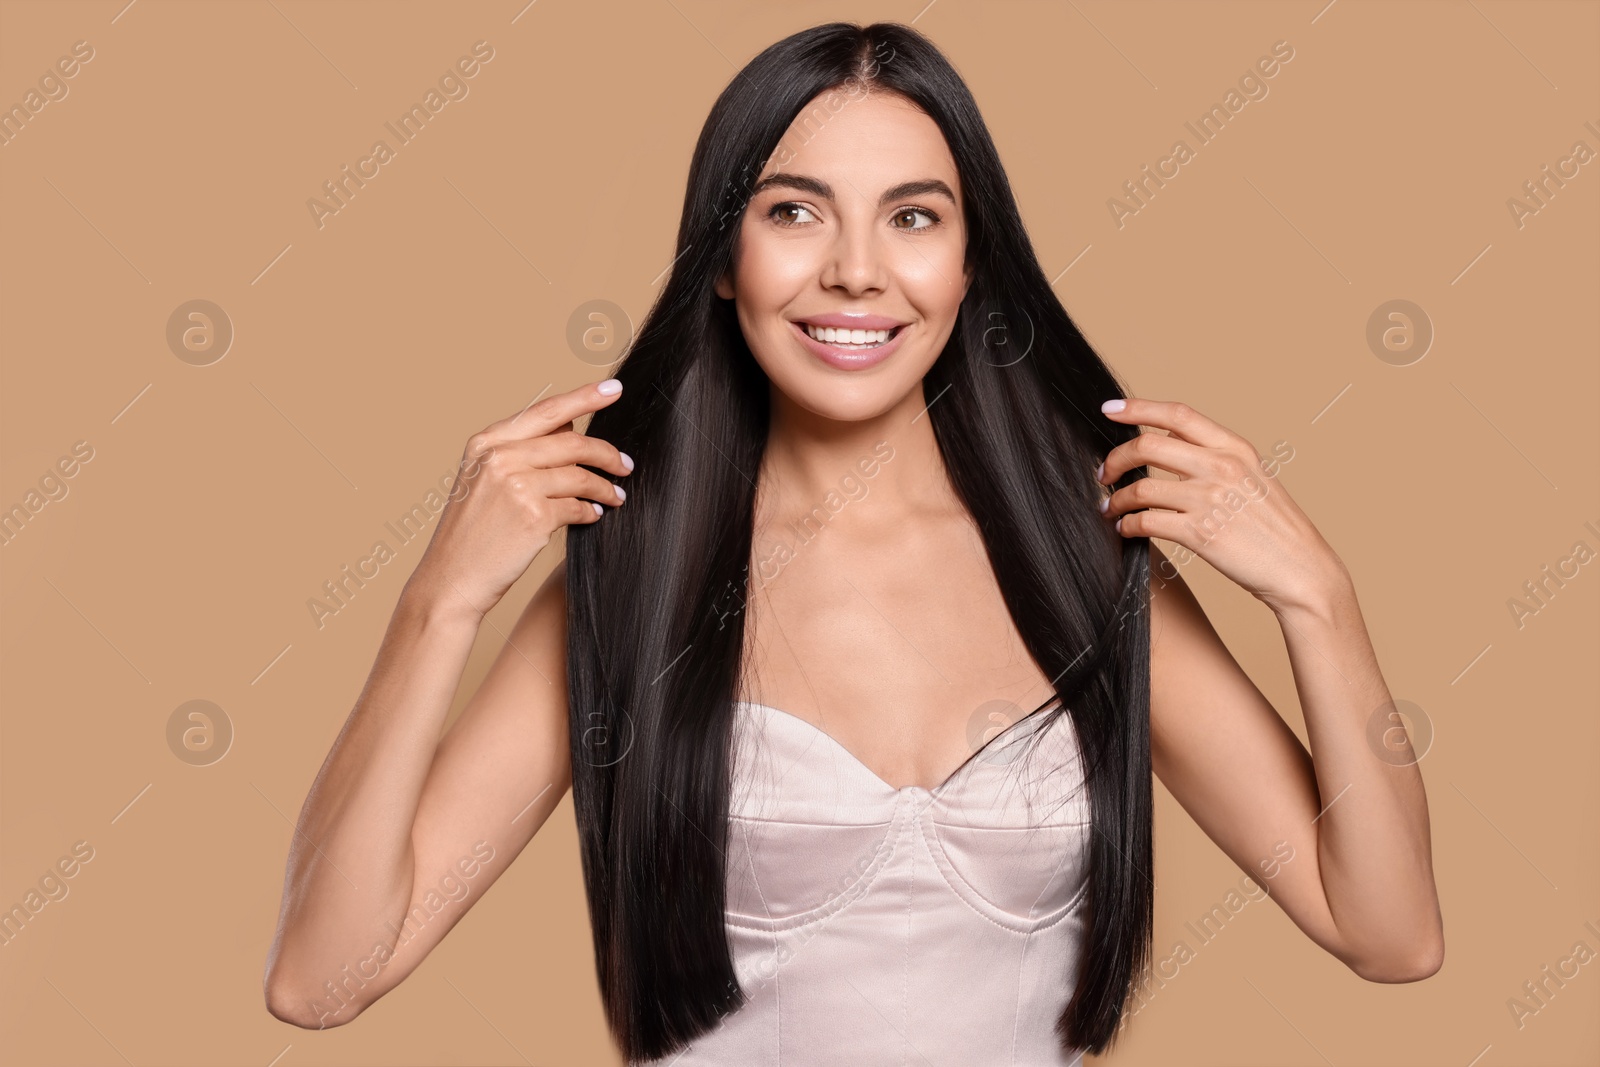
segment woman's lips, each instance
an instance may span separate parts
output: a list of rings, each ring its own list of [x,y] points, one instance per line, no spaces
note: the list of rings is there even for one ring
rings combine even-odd
[[[848,350],[815,339],[806,331],[804,323],[791,320],[791,324],[808,350],[820,360],[836,368],[844,370],[860,370],[879,364],[896,350],[910,326],[901,326],[886,343],[871,349]]]

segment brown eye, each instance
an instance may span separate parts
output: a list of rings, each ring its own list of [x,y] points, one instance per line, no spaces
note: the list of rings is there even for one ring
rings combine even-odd
[[[927,225],[917,226],[901,226],[897,225],[893,228],[909,231],[927,229],[938,224],[939,220],[937,215],[925,209],[915,208],[904,208],[896,213],[893,219],[898,220],[912,218],[919,215],[930,220]]]
[[[780,214],[786,215],[792,212],[803,212],[809,215],[809,210],[803,206],[793,202],[782,202],[772,206],[767,213],[768,218],[784,226],[794,226],[803,225],[801,221],[785,218],[779,218]]]

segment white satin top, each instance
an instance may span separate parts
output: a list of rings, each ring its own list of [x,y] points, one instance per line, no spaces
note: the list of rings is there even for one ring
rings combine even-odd
[[[825,732],[800,717],[761,704],[737,701],[729,838],[726,920],[737,978],[749,999],[687,1048],[649,1064],[674,1067],[859,1064],[934,1067],[1057,1067],[1081,1063],[1082,1051],[1063,1052],[1053,1026],[1072,993],[1085,936],[1089,817],[1075,729],[1067,715],[1042,732],[1043,710],[1022,718],[993,737],[973,758],[937,788],[891,787]]]

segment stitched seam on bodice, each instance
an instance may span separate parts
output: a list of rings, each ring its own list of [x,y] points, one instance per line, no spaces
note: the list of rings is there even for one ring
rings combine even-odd
[[[950,888],[954,896],[975,914],[1001,929],[1023,936],[1049,929],[1074,912],[1083,899],[1090,880],[1085,876],[1084,883],[1069,901],[1060,906],[1057,910],[1032,919],[1017,917],[988,901],[957,872],[928,826],[924,825],[920,836],[941,877]],[[988,914],[969,898],[968,893],[982,901],[985,907],[992,909],[1002,918]]]
[[[727,924],[738,928],[760,932],[785,932],[805,927],[840,914],[868,893],[878,882],[885,869],[899,853],[910,830],[906,824],[912,817],[910,805],[899,808],[887,831],[874,848],[874,860],[867,870],[846,889],[822,904],[780,920],[763,920],[758,916],[750,916],[729,910],[724,913]],[[759,885],[759,874],[752,869],[750,876],[764,900],[764,891]],[[883,851],[885,842],[891,842],[887,852]]]

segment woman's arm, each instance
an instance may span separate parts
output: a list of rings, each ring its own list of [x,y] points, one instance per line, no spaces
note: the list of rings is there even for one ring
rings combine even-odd
[[[602,520],[598,501],[622,505],[622,490],[584,464],[625,476],[634,464],[611,444],[573,431],[573,420],[612,401],[622,386],[610,380],[547,398],[473,435],[464,451],[462,471],[421,561],[403,591],[365,686],[308,794],[291,845],[279,922],[263,979],[271,1014],[304,1028],[347,1023],[411,972],[520,852],[570,786],[565,658],[564,563],[557,565],[530,602],[482,684],[447,735],[439,737],[482,620],[562,526]]]
[[[479,615],[452,592],[439,596],[415,582],[402,594],[366,686],[309,792],[291,846],[278,929],[268,957],[264,988],[270,1014],[300,1027],[318,1029],[348,1023],[410,974],[525,847],[570,786],[565,675],[564,561],[555,568],[528,605],[481,686],[443,739],[439,736],[479,627]]]
[[[1174,565],[1151,544],[1152,630],[1151,756],[1156,774],[1202,829],[1270,894],[1305,933],[1365,979],[1381,982],[1417,981],[1436,973],[1443,960],[1443,930],[1432,870],[1428,809],[1418,766],[1395,757],[1382,758],[1369,744],[1369,722],[1390,699],[1348,580],[1334,583],[1318,600],[1275,609],[1287,647],[1310,739],[1311,754],[1234,660]],[[1404,741],[1404,731],[1386,723],[1390,741]]]
[[[1151,544],[1151,747],[1155,773],[1208,835],[1267,890],[1307,935],[1369,981],[1398,982],[1426,979],[1443,964],[1444,934],[1432,869],[1428,809],[1421,776],[1366,631],[1348,571],[1247,441],[1184,404],[1127,398],[1123,407],[1107,404],[1107,417],[1170,431],[1141,434],[1108,453],[1101,480],[1113,484],[1128,470],[1146,464],[1177,473],[1177,480],[1143,477],[1111,493],[1104,510],[1123,536],[1159,537],[1179,544],[1252,593],[1273,611],[1285,639],[1310,743],[1310,754],[1229,653],[1175,567]]]

